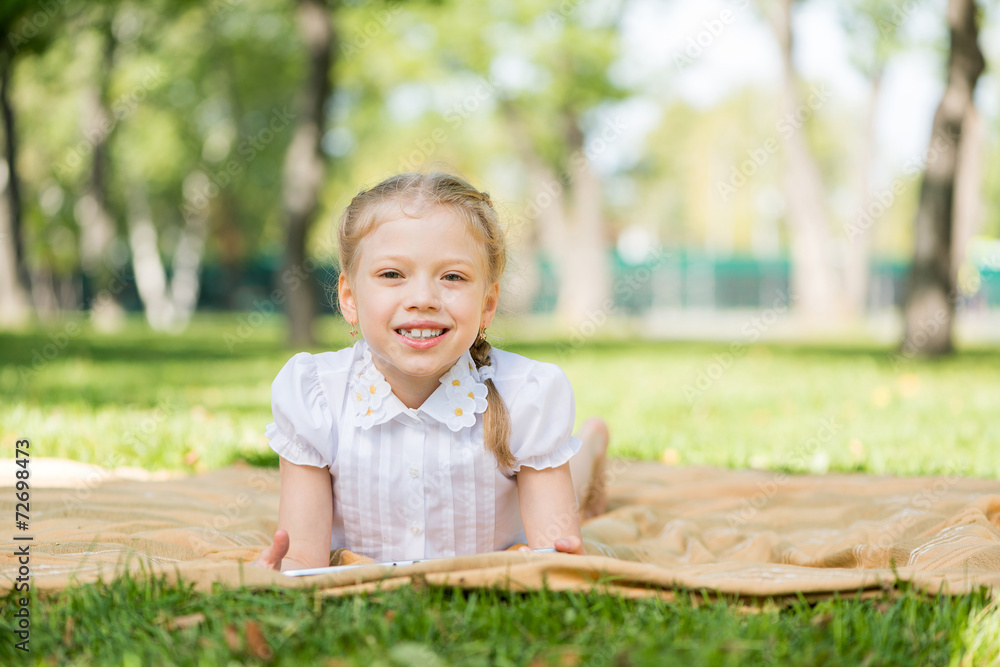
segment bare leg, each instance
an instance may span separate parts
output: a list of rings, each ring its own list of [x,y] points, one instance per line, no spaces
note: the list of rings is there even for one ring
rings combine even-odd
[[[608,427],[601,418],[591,418],[584,423],[577,435],[582,441],[581,450],[569,460],[571,474],[580,510],[580,519],[583,521],[603,513],[606,509],[607,503],[604,474],[606,455],[609,439]]]

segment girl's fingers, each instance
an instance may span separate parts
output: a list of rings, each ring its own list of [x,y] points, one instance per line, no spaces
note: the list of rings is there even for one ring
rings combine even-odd
[[[569,553],[580,555],[585,555],[582,540],[575,536],[568,537],[555,540],[554,546],[558,552]]]
[[[259,567],[270,569],[280,570],[282,560],[288,552],[290,541],[287,531],[283,530],[278,530],[275,534],[271,545],[263,550],[254,564]]]

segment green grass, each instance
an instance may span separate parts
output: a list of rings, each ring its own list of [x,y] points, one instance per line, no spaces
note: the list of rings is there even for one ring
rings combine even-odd
[[[575,386],[578,423],[591,414],[604,416],[612,431],[612,454],[656,460],[665,454],[680,463],[822,472],[833,470],[905,475],[947,473],[1000,477],[1000,458],[994,455],[1000,439],[1000,421],[994,417],[1000,401],[1000,350],[972,350],[946,361],[895,364],[891,350],[868,347],[801,347],[766,345],[743,348],[727,362],[727,345],[595,341],[576,349],[557,341],[519,342],[508,332],[506,349],[561,364]],[[203,470],[225,465],[236,458],[269,456],[262,430],[270,419],[269,384],[293,350],[283,349],[281,321],[270,319],[241,338],[243,316],[202,317],[182,338],[149,335],[141,323],[133,323],[125,334],[108,338],[85,331],[74,337],[50,360],[43,357],[56,348],[47,334],[0,334],[0,420],[9,439],[14,432],[32,436],[38,455],[67,457],[101,465],[132,465],[155,469]],[[320,326],[329,350],[350,343],[345,329],[331,318]],[[31,359],[41,358],[45,363],[36,373]]]
[[[623,600],[597,596],[543,592],[527,595],[412,588],[344,599],[321,598],[308,591],[231,589],[205,594],[154,580],[121,580],[32,599],[32,658],[55,664],[208,664],[267,661],[294,664],[340,655],[349,664],[670,664],[917,664],[926,665],[991,664],[1000,661],[1000,617],[983,594],[933,600],[910,593],[878,600],[842,599],[780,608],[766,605],[751,613],[731,602],[704,603],[681,594],[676,602]],[[1000,350],[972,350],[943,361],[895,363],[891,350],[858,344],[837,346],[758,345],[743,349],[711,344],[592,341],[576,349],[552,338],[518,339],[518,322],[499,326],[507,349],[562,365],[575,386],[578,422],[595,413],[605,417],[612,431],[612,454],[695,464],[805,471],[843,470],[905,475],[947,473],[1000,477],[1000,422],[994,417],[1000,401]],[[200,317],[182,337],[150,335],[139,321],[114,337],[64,326],[50,332],[0,333],[0,444],[10,453],[16,438],[30,437],[34,456],[66,457],[107,466],[129,465],[194,472],[222,466],[240,458],[266,464],[277,462],[264,441],[271,379],[295,350],[283,348],[281,320],[247,323],[245,315]],[[0,617],[0,664],[15,662],[9,631],[12,596],[6,597]],[[351,340],[337,320],[325,319],[319,330],[328,350]],[[264,643],[247,641],[258,629]]]
[[[783,609],[770,604],[754,607],[679,593],[676,601],[626,600],[593,594],[540,592],[529,594],[413,587],[347,598],[324,597],[312,591],[219,589],[210,594],[198,594],[189,587],[150,578],[84,586],[33,602],[31,656],[59,665],[251,664],[418,665],[666,665],[957,665],[962,654],[974,665],[995,664],[998,647],[996,629],[1000,617],[981,594],[955,598],[928,599],[909,592],[874,600],[832,599],[812,605],[800,600]],[[13,665],[17,656],[6,635],[0,646],[0,662]],[[977,641],[986,629],[990,642]]]

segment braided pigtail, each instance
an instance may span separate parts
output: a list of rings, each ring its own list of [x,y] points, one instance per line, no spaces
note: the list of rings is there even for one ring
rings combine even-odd
[[[511,422],[507,408],[491,377],[484,380],[488,390],[487,399],[487,408],[483,415],[484,433],[484,443],[487,450],[493,454],[500,469],[506,471],[511,471],[517,462],[510,449]],[[491,346],[482,332],[470,349],[470,353],[478,369],[491,366],[491,360],[490,356]]]

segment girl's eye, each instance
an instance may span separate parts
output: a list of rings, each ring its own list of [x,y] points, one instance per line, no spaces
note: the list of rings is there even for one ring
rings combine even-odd
[[[444,280],[449,281],[462,281],[466,279],[459,274],[453,273],[449,273],[444,276]]]
[[[396,271],[390,270],[382,272],[378,276],[382,278],[393,279],[397,279],[402,277],[400,273]]]

